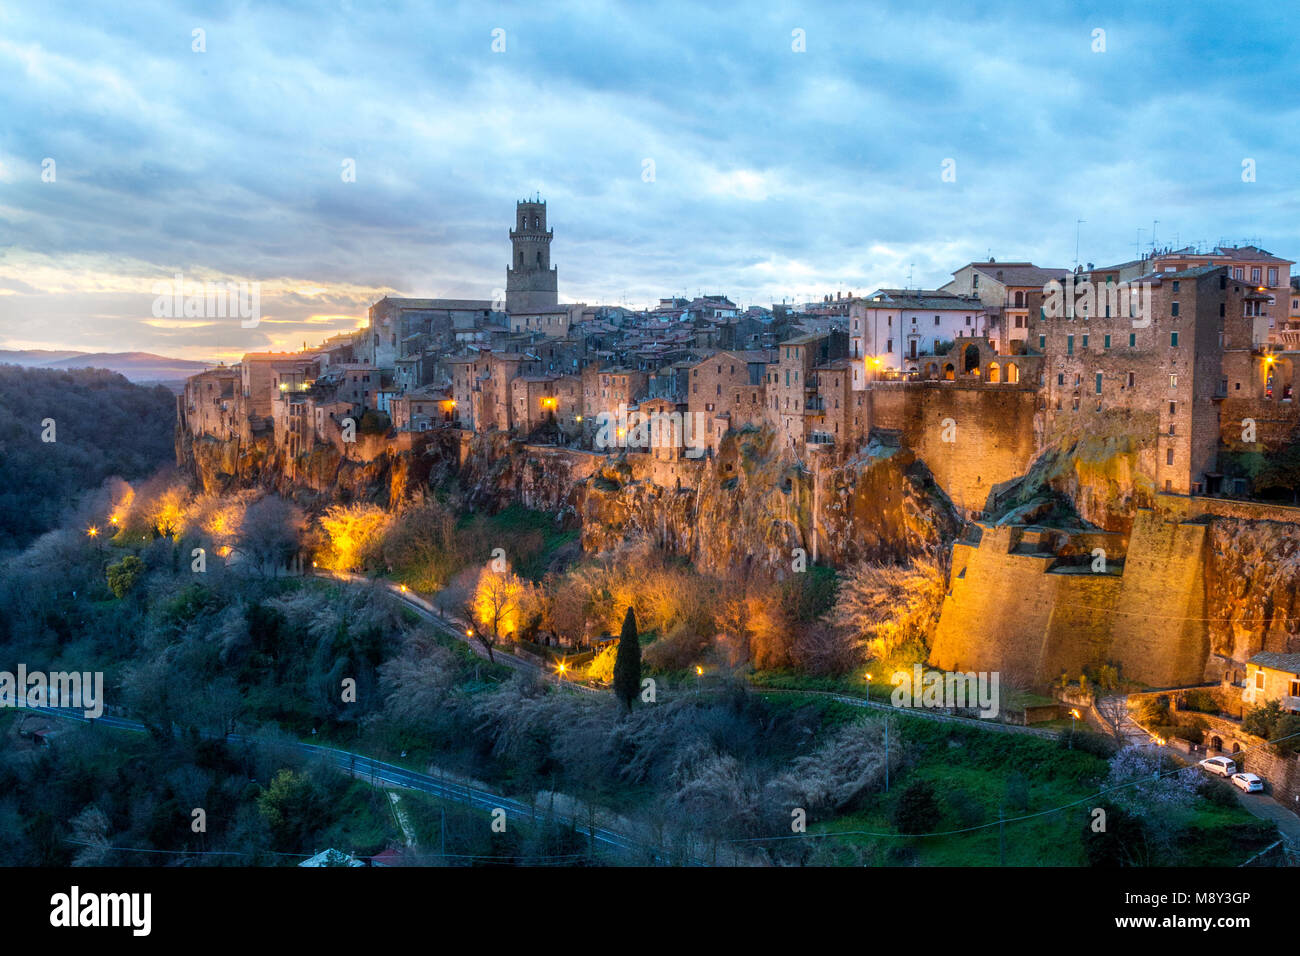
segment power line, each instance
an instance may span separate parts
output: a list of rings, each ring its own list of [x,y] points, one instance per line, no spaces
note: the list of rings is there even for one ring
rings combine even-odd
[[[63,842],[75,845],[90,847],[107,851],[145,853],[190,856],[269,856],[299,859],[309,859],[319,854],[289,853],[265,850],[231,851],[171,850],[134,847],[110,846],[67,838]],[[477,860],[561,860],[584,859],[588,857],[587,853],[550,854],[535,856],[438,853],[437,857]],[[354,857],[354,859],[371,859],[372,857]]]
[[[1054,808],[954,830],[917,834],[863,831],[831,831],[813,834],[794,834],[720,841],[726,843],[745,843],[795,839],[832,837],[856,835],[885,838],[918,838],[951,836],[1000,826],[1053,814],[1093,800],[1106,794],[1131,787],[1146,782],[1147,777],[1113,786]],[[1245,748],[1238,753],[1246,753],[1280,741],[1300,736],[1299,732],[1267,741],[1257,746]],[[1190,765],[1152,775],[1154,779],[1180,774],[1192,769]]]

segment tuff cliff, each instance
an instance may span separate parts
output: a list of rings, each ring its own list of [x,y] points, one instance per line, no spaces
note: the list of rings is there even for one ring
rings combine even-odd
[[[391,507],[416,488],[431,485],[443,489],[458,508],[495,511],[514,503],[555,515],[558,521],[581,528],[584,550],[609,550],[628,540],[647,539],[714,572],[756,564],[790,567],[801,548],[807,560],[842,565],[859,559],[898,560],[945,544],[955,536],[959,520],[923,465],[905,448],[874,443],[862,454],[843,463],[804,465],[783,449],[771,430],[749,429],[725,437],[716,456],[698,459],[660,460],[643,453],[610,456],[561,447],[522,443],[500,433],[436,432],[404,451],[382,442],[359,442],[344,454],[334,445],[318,445],[310,454],[289,458],[266,438],[218,440],[177,436],[178,460],[206,491],[217,493],[258,484],[320,508],[336,500],[368,499]]]
[[[1269,520],[1248,520],[1220,517],[1211,522],[1207,560],[1206,583],[1211,652],[1226,668],[1236,664],[1238,668],[1259,651],[1300,653],[1300,526]]]
[[[1031,523],[1052,517],[1061,518],[1062,505],[1085,524],[1106,530],[1129,534],[1138,509],[1151,508],[1157,490],[1151,476],[1154,472],[1154,451],[1145,444],[1120,431],[1104,432],[1062,437],[1038,455],[1025,475],[1001,494],[995,514],[1000,523]]]
[[[372,500],[391,507],[427,479],[431,461],[426,443],[406,442],[404,447],[393,447],[380,436],[358,436],[358,441],[345,452],[334,444],[318,444],[302,455],[291,456],[273,442],[269,433],[220,439],[207,435],[193,436],[178,427],[175,442],[178,467],[193,478],[205,493],[222,494],[242,488],[265,487],[308,506],[323,506],[339,500]]]
[[[951,507],[910,452],[896,447],[873,445],[863,454],[838,465],[808,468],[783,451],[773,432],[749,429],[725,437],[716,456],[699,463],[682,464],[670,481],[644,472],[644,463],[622,459],[607,465],[589,479],[582,505],[583,547],[597,552],[634,538],[647,538],[713,572],[763,565],[790,567],[800,548],[807,558],[841,566],[860,559],[901,560],[951,540],[958,523]]]

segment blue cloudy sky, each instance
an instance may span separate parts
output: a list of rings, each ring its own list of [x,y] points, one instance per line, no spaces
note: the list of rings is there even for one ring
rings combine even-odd
[[[368,4],[0,3],[0,348],[138,349],[203,360],[315,341],[360,324],[368,304],[383,294],[488,298],[503,285],[514,200],[539,190],[548,201],[562,301],[645,303],[672,293],[725,292],[744,305],[905,284],[938,285],[970,258],[1030,259],[1052,267],[1073,265],[1078,219],[1083,262],[1131,259],[1137,240],[1184,243],[1253,240],[1279,255],[1299,258],[1297,67],[1300,24],[1284,4],[1051,3],[849,4],[798,2],[730,6],[566,3]],[[152,287],[179,271],[188,279],[243,279],[262,283],[262,323],[154,318]],[[1254,159],[1255,182],[1242,182],[1242,160]],[[54,159],[54,182],[41,181],[44,160]],[[504,52],[493,52],[493,30],[504,30]],[[206,52],[194,52],[193,30],[202,29]],[[355,183],[340,171],[353,159]]]

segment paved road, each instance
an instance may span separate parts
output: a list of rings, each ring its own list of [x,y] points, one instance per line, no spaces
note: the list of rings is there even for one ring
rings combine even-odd
[[[515,799],[435,777],[356,753],[307,743],[293,743],[293,748],[303,755],[322,759],[355,776],[369,779],[372,783],[411,789],[474,808],[490,812],[499,808],[505,810],[507,818],[535,820],[534,807]],[[675,861],[662,851],[642,844],[624,835],[602,827],[592,827],[577,819],[564,814],[554,814],[552,818],[563,825],[571,825],[580,832],[585,832],[597,844],[647,862],[669,864]],[[101,717],[92,721],[78,712],[46,708],[27,708],[54,716],[127,731],[144,732],[148,730],[143,723],[119,717]],[[257,738],[231,733],[224,738],[230,743],[257,743]],[[699,860],[692,860],[689,865],[705,865]],[[211,739],[219,735],[206,734]]]
[[[1300,816],[1271,796],[1263,793],[1246,793],[1233,786],[1234,793],[1240,805],[1256,817],[1275,824],[1287,844],[1296,852],[1300,852]],[[1131,745],[1154,746],[1151,735],[1134,720],[1127,708],[1127,698],[1125,695],[1123,727],[1125,738]],[[1197,763],[1196,757],[1163,745],[1158,747],[1178,759]],[[1116,700],[1121,698],[1108,698],[1108,700]]]
[[[398,585],[352,573],[316,571],[317,576],[356,584],[382,587],[394,598],[444,634],[465,644],[480,658],[507,666],[516,671],[542,675],[576,692],[597,696],[612,692],[561,679],[535,660],[494,646],[491,657],[482,643],[467,635],[468,623],[457,618],[445,617],[429,602]]]

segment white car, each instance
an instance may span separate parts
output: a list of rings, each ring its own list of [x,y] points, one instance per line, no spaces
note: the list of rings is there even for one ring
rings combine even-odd
[[[1220,756],[1206,759],[1199,762],[1199,766],[1208,772],[1223,777],[1230,777],[1238,771],[1234,760]]]
[[[1232,775],[1229,781],[1235,786],[1245,792],[1263,792],[1264,786],[1262,779],[1258,776],[1252,773],[1239,772]]]

